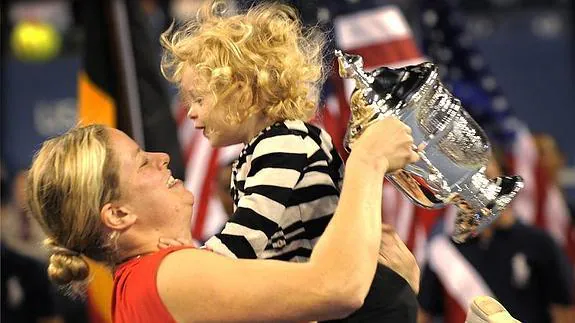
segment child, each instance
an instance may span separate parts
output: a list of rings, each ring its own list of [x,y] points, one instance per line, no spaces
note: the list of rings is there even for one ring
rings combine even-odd
[[[169,30],[161,38],[165,51],[162,62],[162,72],[167,79],[179,85],[182,96],[189,108],[188,115],[213,146],[225,146],[243,142],[245,147],[233,165],[231,191],[235,206],[234,213],[222,231],[205,244],[210,250],[232,257],[273,259],[297,262],[307,261],[316,242],[326,227],[336,208],[342,183],[343,163],[326,131],[306,122],[314,116],[322,82],[326,73],[322,67],[324,39],[315,32],[304,32],[294,10],[284,5],[270,4],[256,6],[241,14],[229,14],[225,17],[212,14],[214,7],[220,13],[225,11],[219,2],[203,7],[196,18],[177,31]],[[365,305],[347,321],[415,321],[417,308],[415,295],[405,280],[386,267],[379,266]]]

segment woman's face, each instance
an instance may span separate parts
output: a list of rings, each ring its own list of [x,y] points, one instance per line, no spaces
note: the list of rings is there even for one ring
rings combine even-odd
[[[166,235],[172,235],[176,237],[184,237],[189,236],[194,198],[193,194],[186,189],[181,181],[172,177],[168,166],[170,158],[166,153],[153,153],[142,151],[136,142],[119,130],[108,128],[110,144],[118,164],[118,169],[121,197],[116,203],[127,210],[137,215],[137,220],[136,224],[151,229],[159,231]]]

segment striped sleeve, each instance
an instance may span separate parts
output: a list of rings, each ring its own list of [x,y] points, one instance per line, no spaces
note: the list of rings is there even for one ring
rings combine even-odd
[[[290,133],[286,133],[262,139],[254,148],[251,160],[251,164],[243,187],[244,195],[239,199],[236,210],[222,231],[206,243],[208,247],[219,253],[232,257],[252,259],[260,257],[270,240],[280,227],[281,219],[292,196],[296,185],[300,180],[308,161],[309,141],[304,139],[301,135]]]

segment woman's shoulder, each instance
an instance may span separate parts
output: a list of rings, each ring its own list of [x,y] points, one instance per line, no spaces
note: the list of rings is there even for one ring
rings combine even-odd
[[[125,262],[117,267],[114,274],[114,280],[116,285],[122,285],[122,287],[133,282],[137,282],[136,285],[141,287],[146,284],[153,282],[160,264],[165,257],[177,251],[188,249],[193,249],[193,247],[185,246],[175,246],[144,255],[137,256]],[[152,278],[151,282],[148,278]],[[142,281],[139,279],[145,279]]]
[[[171,255],[195,249],[191,247],[179,246],[160,250],[146,255],[136,257],[124,263],[117,268],[114,275],[114,301],[113,306],[114,312],[114,316],[118,322],[134,322],[150,320],[172,322],[172,317],[160,297],[157,285],[157,278],[158,272],[165,258]],[[146,318],[141,316],[146,314]]]

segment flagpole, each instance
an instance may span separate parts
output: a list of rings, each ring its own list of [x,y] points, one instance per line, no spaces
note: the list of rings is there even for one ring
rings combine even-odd
[[[121,95],[123,99],[121,104],[125,104],[129,115],[129,123],[131,130],[131,136],[142,148],[146,147],[145,144],[144,130],[140,105],[141,103],[137,80],[137,74],[134,59],[133,47],[130,29],[128,14],[125,1],[121,0],[112,0],[112,7],[111,8],[115,34],[117,50],[117,56],[122,87]]]

